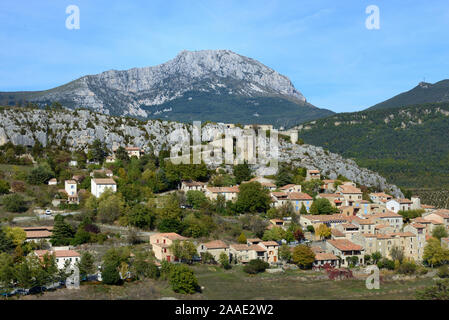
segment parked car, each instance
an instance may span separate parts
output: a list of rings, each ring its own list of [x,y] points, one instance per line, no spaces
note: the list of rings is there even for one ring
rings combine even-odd
[[[27,289],[19,288],[17,288],[15,289],[11,292],[13,295],[28,295],[29,293]]]
[[[49,209],[48,208],[45,212],[46,215],[51,215],[52,213],[53,212]]]
[[[45,291],[45,287],[43,286],[36,286],[34,287],[33,287],[28,290],[28,294],[36,294],[41,293]]]

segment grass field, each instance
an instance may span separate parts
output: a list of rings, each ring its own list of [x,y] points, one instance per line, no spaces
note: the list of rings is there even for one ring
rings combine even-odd
[[[119,287],[100,285],[82,285],[81,290],[72,290],[64,289],[35,296],[28,296],[20,299],[58,299],[85,300],[108,299],[152,300],[170,297],[178,299],[193,299],[200,300],[204,299],[235,300],[239,299],[246,300],[343,300],[349,299],[354,300],[398,300],[415,299],[415,291],[433,284],[432,278],[421,278],[413,280],[393,281],[388,281],[381,283],[381,290],[371,290],[366,289],[364,280],[349,280],[335,281],[324,279],[322,273],[307,271],[289,271],[279,274],[271,274],[265,273],[254,276],[250,276],[244,273],[240,266],[227,271],[215,266],[197,265],[193,267],[199,281],[200,286],[204,288],[202,292],[194,295],[182,295],[176,294],[171,290],[167,281],[161,281],[149,280],[127,283]]]

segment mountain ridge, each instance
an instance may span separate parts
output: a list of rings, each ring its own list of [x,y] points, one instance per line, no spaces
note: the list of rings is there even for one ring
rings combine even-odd
[[[146,119],[164,118],[168,120],[182,121],[184,115],[188,118],[194,117],[198,120],[223,121],[249,123],[265,123],[270,122],[277,125],[294,120],[301,122],[334,114],[332,111],[318,108],[308,103],[305,97],[296,89],[288,78],[256,60],[235,53],[229,50],[204,50],[200,51],[182,51],[173,59],[160,65],[126,70],[110,70],[94,75],[87,75],[58,87],[47,90],[34,92],[0,92],[0,104],[9,105],[28,102],[36,103],[41,106],[59,101],[63,106],[71,108],[87,108],[94,111],[110,115],[130,116]],[[223,110],[220,100],[226,100],[228,110]],[[232,116],[232,112],[237,110],[242,114],[238,117]],[[221,112],[225,119],[220,119],[216,116]],[[266,106],[258,111],[259,105]]]
[[[365,110],[376,110],[380,109],[397,108],[412,105],[430,103],[434,103],[449,102],[449,79],[445,79],[434,83],[420,82],[417,86],[408,91],[399,94],[391,98],[377,104]]]

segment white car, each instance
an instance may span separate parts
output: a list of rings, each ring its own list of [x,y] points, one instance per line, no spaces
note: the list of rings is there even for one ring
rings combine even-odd
[[[46,215],[51,215],[52,213],[53,212],[49,209],[48,208],[45,212]]]

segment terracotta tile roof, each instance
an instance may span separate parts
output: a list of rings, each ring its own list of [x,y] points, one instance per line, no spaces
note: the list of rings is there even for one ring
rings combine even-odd
[[[262,247],[258,245],[252,245],[248,248],[251,250],[253,250],[257,252],[267,252],[265,251],[267,250]]]
[[[425,227],[424,225],[417,223],[413,223],[410,225],[417,229],[424,229]]]
[[[65,183],[68,184],[76,184],[78,183],[74,180],[65,180]]]
[[[361,219],[354,221],[360,225],[371,225],[376,224],[370,219]]]
[[[435,209],[435,206],[422,204],[421,207],[424,209]]]
[[[395,199],[398,203],[403,204],[412,204],[413,202],[411,200],[407,199]]]
[[[307,170],[307,172],[312,173],[318,174],[321,172],[318,170]]]
[[[343,228],[348,229],[358,229],[358,226],[355,225],[351,223],[344,223],[346,224],[342,224]]]
[[[309,195],[305,193],[293,192],[288,194],[288,198],[291,200],[313,200],[313,198]]]
[[[388,210],[384,211],[386,212],[377,213],[371,216],[374,218],[401,218],[402,216],[392,211]]]
[[[171,240],[187,240],[188,238],[182,236],[176,233],[159,233],[158,236],[164,237]]]
[[[27,239],[42,238],[49,238],[52,236],[52,232],[51,232],[47,230],[40,230],[38,231],[25,231],[26,233],[26,237]]]
[[[351,185],[341,185],[339,186],[341,193],[346,194],[362,194],[362,191],[358,188],[355,187]]]
[[[99,178],[97,179],[92,179],[92,181],[93,181],[98,185],[116,185],[116,183],[113,179],[107,178]]]
[[[284,199],[288,198],[288,194],[284,192],[271,192],[271,195],[276,198],[279,199],[286,198]]]
[[[333,228],[331,230],[331,234],[336,237],[345,237],[344,233],[337,229]]]
[[[398,232],[396,233],[392,233],[392,235],[402,237],[415,237],[415,234],[411,232]]]
[[[245,251],[249,250],[250,246],[249,246],[246,244],[232,244],[229,246],[237,251]]]
[[[321,253],[326,251],[321,248],[322,247],[316,246],[311,246],[310,248],[315,254],[317,253]]]
[[[325,179],[327,180],[323,180],[324,183],[333,183],[337,180]]]
[[[230,246],[224,242],[220,240],[215,240],[203,244],[206,248],[211,249],[218,249],[227,248]]]
[[[128,151],[140,151],[140,148],[138,147],[125,147],[125,150]]]
[[[303,218],[307,219],[311,221],[326,222],[344,222],[348,220],[340,214],[335,214],[333,215],[302,215],[301,218]]]
[[[202,187],[206,185],[206,183],[194,181],[182,181],[182,184],[184,184],[189,187],[193,187],[195,186]]]
[[[446,219],[449,219],[449,210],[445,209],[441,209],[437,210],[431,213],[434,214],[435,214]]]
[[[330,253],[316,253],[315,256],[315,261],[321,261],[334,260],[338,260],[338,259],[334,254]]]
[[[266,246],[279,246],[279,244],[277,242],[273,241],[264,241],[260,243]]]
[[[336,239],[332,240],[328,240],[327,242],[336,248],[341,251],[358,251],[363,250],[363,247],[359,245],[357,245],[350,241],[346,239]]]
[[[322,198],[342,198],[344,197],[340,194],[333,193],[331,194],[321,193],[317,195]]]
[[[286,185],[282,187],[278,188],[281,190],[285,190],[289,189],[296,186],[294,185],[296,184],[290,184]]]
[[[234,186],[232,187],[207,187],[207,190],[211,192],[212,193],[237,193],[239,192],[239,188],[238,186]]]
[[[248,241],[246,242],[262,242],[263,240],[259,238],[250,238],[246,240]]]
[[[73,257],[80,257],[80,255],[77,251],[71,250],[56,250],[52,251],[44,250],[35,250],[35,253],[40,257],[44,256],[46,253],[55,255],[56,258]]]

